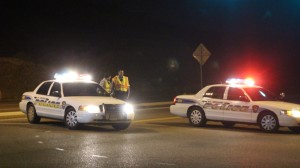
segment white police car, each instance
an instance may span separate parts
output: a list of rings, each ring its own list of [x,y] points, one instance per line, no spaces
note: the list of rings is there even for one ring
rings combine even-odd
[[[291,131],[300,132],[300,105],[281,101],[278,101],[271,92],[259,86],[255,86],[253,82],[249,80],[244,80],[232,79],[227,81],[227,84],[218,84],[206,86],[194,95],[179,95],[174,98],[174,104],[170,106],[170,112],[175,115],[189,118],[190,125],[197,126],[205,126],[208,120],[217,121],[221,121],[225,127],[229,127],[234,126],[235,123],[244,123],[257,124],[264,132],[273,132],[277,131],[279,127],[288,127]],[[242,85],[241,82],[245,82]]]
[[[55,75],[59,79],[45,81],[38,85],[34,91],[23,93],[21,102],[19,104],[20,110],[27,115],[27,118],[30,123],[39,123],[42,117],[63,120],[66,126],[70,129],[77,129],[82,124],[89,123],[110,124],[117,130],[122,130],[129,127],[134,118],[134,111],[133,106],[121,100],[101,95],[103,89],[95,82],[82,78],[78,79],[74,73],[71,77],[66,79],[65,75]]]

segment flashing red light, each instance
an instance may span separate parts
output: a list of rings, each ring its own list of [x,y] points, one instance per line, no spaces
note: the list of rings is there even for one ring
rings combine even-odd
[[[244,83],[247,85],[251,85],[252,87],[255,83],[253,79],[251,78],[246,78],[244,81]]]

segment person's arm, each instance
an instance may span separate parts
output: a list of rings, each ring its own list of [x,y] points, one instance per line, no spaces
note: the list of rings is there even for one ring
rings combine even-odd
[[[130,89],[129,78],[127,77],[128,86],[128,90],[127,93],[128,91],[127,95],[127,99],[129,99],[130,95]]]
[[[127,99],[129,99],[130,95],[130,87],[128,87],[127,95]]]
[[[104,80],[102,79],[99,84],[103,89],[104,87]]]
[[[113,96],[114,94],[114,82],[112,80],[110,88],[111,91],[110,96]]]

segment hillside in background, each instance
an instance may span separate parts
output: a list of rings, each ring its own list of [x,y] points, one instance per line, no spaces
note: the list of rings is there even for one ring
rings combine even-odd
[[[0,57],[0,100],[20,100],[21,98],[22,93],[26,91],[31,91],[42,81],[48,79],[49,74],[49,70],[46,66],[40,65],[30,62],[15,58],[5,57]]]

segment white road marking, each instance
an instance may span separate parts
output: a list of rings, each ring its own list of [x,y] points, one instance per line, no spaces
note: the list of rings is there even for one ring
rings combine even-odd
[[[35,138],[39,138],[41,136],[37,135],[36,134]]]
[[[56,148],[56,150],[63,151],[65,150],[61,148]]]
[[[38,141],[39,144],[43,144],[43,141]]]
[[[171,166],[175,166],[177,164],[167,163],[158,163],[156,164],[162,165]]]
[[[92,155],[92,157],[103,158],[109,158],[106,156],[96,155]]]

